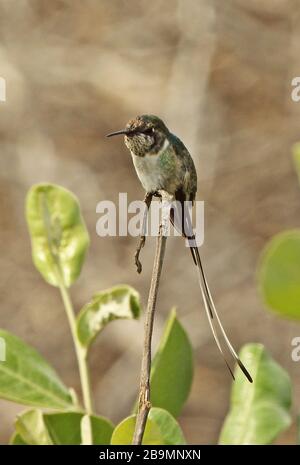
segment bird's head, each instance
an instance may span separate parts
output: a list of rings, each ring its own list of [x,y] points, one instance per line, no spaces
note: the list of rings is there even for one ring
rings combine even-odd
[[[165,140],[169,133],[169,131],[162,120],[156,116],[152,115],[141,115],[129,121],[124,130],[119,131],[108,134],[107,137],[111,137],[117,135],[125,135],[125,143],[128,149],[136,156],[143,156],[149,153],[157,153],[163,145]]]

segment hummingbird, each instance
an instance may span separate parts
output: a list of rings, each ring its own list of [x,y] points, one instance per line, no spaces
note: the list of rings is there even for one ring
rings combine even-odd
[[[144,199],[148,212],[153,196],[161,197],[163,192],[167,193],[169,197],[183,205],[185,201],[194,202],[197,190],[197,172],[191,155],[181,140],[171,132],[160,118],[154,115],[140,115],[129,121],[126,125],[125,129],[110,133],[107,137],[124,135],[124,141],[131,154],[136,173],[146,193]],[[190,229],[191,222],[186,209],[182,208],[181,212],[185,212],[180,226],[172,209],[170,213],[170,220],[174,227],[179,230],[184,237],[188,239],[193,260],[197,268],[200,288],[208,321],[217,346],[233,378],[234,374],[223,350],[224,345],[249,381],[253,381],[251,376],[234,349],[224,329],[217,311],[209,288],[198,248],[194,241],[195,237],[191,234],[187,235],[185,225]],[[145,243],[145,235],[143,232],[135,256],[135,260],[138,272],[141,272],[141,264],[139,260],[140,252]],[[219,335],[222,337],[222,344]]]

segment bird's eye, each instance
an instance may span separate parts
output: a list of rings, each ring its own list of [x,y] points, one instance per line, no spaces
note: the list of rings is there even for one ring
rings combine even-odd
[[[154,128],[148,128],[144,130],[143,133],[147,135],[151,135],[154,134]]]

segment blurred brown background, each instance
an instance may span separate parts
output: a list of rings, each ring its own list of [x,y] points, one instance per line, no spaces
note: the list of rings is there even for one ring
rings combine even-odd
[[[193,155],[199,175],[199,199],[205,199],[205,244],[202,249],[210,284],[225,325],[236,347],[251,341],[262,342],[291,375],[294,383],[294,414],[299,411],[300,365],[290,360],[291,338],[300,335],[300,326],[278,318],[264,309],[256,290],[255,271],[260,251],[272,235],[286,228],[299,226],[300,192],[291,159],[291,145],[300,138],[299,123],[300,105],[291,101],[291,79],[300,74],[300,6],[298,0],[229,0],[223,1],[201,0],[74,0],[0,0],[0,74],[7,80],[7,102],[0,104],[0,178],[1,225],[0,288],[1,295],[0,326],[13,332],[36,347],[55,367],[66,383],[79,391],[77,368],[69,330],[57,290],[47,285],[33,267],[23,210],[26,191],[34,182],[47,181],[58,183],[72,190],[79,197],[91,237],[91,248],[80,279],[71,290],[77,310],[89,299],[94,291],[122,282],[136,286],[146,303],[153,257],[153,240],[149,240],[143,252],[144,273],[138,277],[133,263],[134,237],[98,238],[95,231],[97,202],[104,199],[117,200],[119,192],[128,192],[129,200],[142,199],[143,192],[135,175],[129,155],[121,139],[106,140],[104,134],[122,128],[128,119],[140,113],[157,113],[177,135],[183,139]],[[196,368],[192,392],[180,420],[189,443],[215,443],[229,402],[230,379],[215,346],[204,315],[194,268],[189,255],[178,237],[169,240],[159,299],[155,336],[157,342],[170,307],[176,303],[180,317],[194,343]],[[138,383],[143,322],[121,322],[110,325],[96,342],[90,361],[97,411],[117,421],[129,413]],[[0,443],[6,443],[12,432],[14,415],[25,407],[0,400]],[[277,441],[291,444],[296,440],[294,426]]]

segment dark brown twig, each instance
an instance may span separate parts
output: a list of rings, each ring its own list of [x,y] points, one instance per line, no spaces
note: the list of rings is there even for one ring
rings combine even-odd
[[[139,259],[139,256],[142,248],[144,247],[146,238],[147,222],[147,217],[150,206],[152,201],[153,195],[152,193],[146,193],[144,200],[146,206],[143,219],[142,232],[142,234],[139,239],[139,242],[136,249],[135,256],[135,262],[137,269],[137,273],[141,273],[142,269],[142,265]]]
[[[163,226],[160,226],[159,233],[156,243],[156,248],[151,283],[149,294],[145,319],[144,336],[144,342],[142,360],[140,385],[138,409],[133,442],[134,445],[138,445],[142,443],[144,432],[149,411],[151,407],[150,398],[150,385],[151,363],[151,347],[153,327],[157,296],[164,257],[167,237],[164,234]]]

